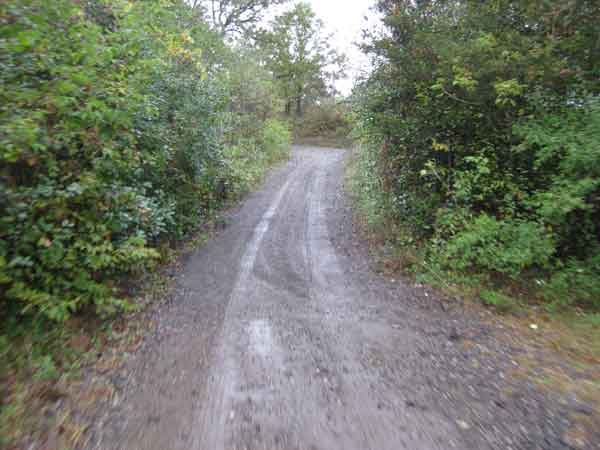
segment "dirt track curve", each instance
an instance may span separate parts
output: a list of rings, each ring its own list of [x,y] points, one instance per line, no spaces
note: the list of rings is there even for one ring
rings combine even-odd
[[[272,173],[262,190],[250,196],[241,207],[229,214],[227,227],[217,237],[191,257],[178,279],[177,296],[155,313],[158,328],[120,375],[120,401],[99,417],[88,449],[115,450],[284,450],[573,449],[564,437],[570,425],[564,404],[525,381],[511,378],[516,349],[506,348],[495,339],[492,327],[472,314],[406,282],[383,279],[372,271],[364,247],[354,235],[350,210],[341,183],[346,152],[338,150],[295,148],[292,160]]]

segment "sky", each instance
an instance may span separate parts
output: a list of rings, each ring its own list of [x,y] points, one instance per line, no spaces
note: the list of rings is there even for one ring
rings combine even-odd
[[[348,56],[348,79],[337,81],[336,86],[344,95],[349,94],[356,78],[361,71],[368,69],[369,63],[367,57],[353,44],[361,40],[361,30],[374,25],[376,20],[375,15],[370,9],[376,0],[304,0],[310,3],[317,16],[324,22],[326,33],[334,33],[332,45]]]

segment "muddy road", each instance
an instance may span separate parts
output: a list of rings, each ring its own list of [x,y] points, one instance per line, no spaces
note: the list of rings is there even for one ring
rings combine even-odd
[[[560,449],[579,448],[567,437],[572,424],[566,412],[575,407],[510,374],[518,363],[512,358],[520,351],[497,341],[492,326],[460,307],[406,281],[384,279],[373,272],[364,246],[356,236],[348,201],[342,187],[345,151],[296,148],[291,161],[273,172],[262,189],[229,214],[225,230],[190,258],[178,280],[177,295],[154,314],[159,327],[114,379],[120,393],[112,406],[97,420],[87,448],[111,450],[283,450]]]

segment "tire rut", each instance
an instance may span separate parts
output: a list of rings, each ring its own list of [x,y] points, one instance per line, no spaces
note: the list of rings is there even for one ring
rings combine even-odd
[[[179,283],[179,293],[168,307],[156,311],[160,331],[147,339],[143,350],[127,366],[129,382],[119,402],[97,428],[94,450],[305,450],[554,449],[568,449],[560,439],[567,425],[556,404],[525,383],[506,379],[512,349],[502,349],[487,330],[478,340],[477,347],[467,350],[449,337],[456,329],[483,328],[479,318],[440,309],[435,300],[419,301],[420,291],[402,282],[392,285],[371,272],[367,255],[356,248],[349,209],[340,185],[346,153],[340,150],[295,149],[293,161],[273,173],[262,190],[252,196],[230,218],[232,225],[191,259]],[[521,395],[509,400],[502,392],[509,388]],[[481,349],[499,348],[498,355]]]

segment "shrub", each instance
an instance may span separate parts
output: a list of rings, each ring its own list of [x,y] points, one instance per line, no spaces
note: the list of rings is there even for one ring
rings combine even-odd
[[[501,293],[494,291],[487,290],[483,290],[480,294],[480,298],[485,305],[495,308],[498,311],[504,313],[509,312],[513,310],[518,306],[515,300]]]
[[[363,216],[365,217],[368,225],[373,228],[379,228],[389,219],[393,210],[390,206],[391,197],[385,191],[382,186],[382,181],[376,170],[377,165],[376,144],[365,143],[357,148],[352,162],[350,176],[348,177],[349,185],[351,191],[355,202]]]
[[[258,136],[247,138],[238,138],[236,144],[230,145],[224,150],[224,159],[228,169],[226,177],[232,194],[239,195],[249,191],[261,181],[268,167],[274,163],[284,160],[289,156],[290,146],[290,134],[286,124],[274,119],[270,119],[265,123],[263,128],[257,132]]]
[[[2,4],[1,16],[7,21],[1,32],[0,63],[3,67],[0,96],[4,105],[11,105],[0,112],[2,179],[0,234],[0,259],[2,267],[2,291],[9,304],[3,307],[13,311],[41,313],[54,320],[64,320],[73,312],[90,303],[105,313],[122,304],[106,281],[114,275],[134,269],[155,256],[155,252],[147,248],[145,236],[133,225],[140,215],[139,195],[113,174],[124,166],[135,167],[138,156],[131,127],[133,102],[128,102],[121,93],[128,89],[120,71],[127,54],[117,47],[111,47],[109,38],[99,26],[86,20],[80,8],[71,2],[12,1]]]
[[[600,253],[600,170],[600,99],[596,97],[584,97],[578,105],[549,109],[546,98],[536,98],[540,110],[537,118],[524,121],[516,126],[515,130],[523,140],[518,147],[518,152],[534,152],[533,177],[539,179],[539,187],[527,200],[527,206],[536,212],[542,221],[552,227],[561,255],[584,260]]]
[[[534,3],[529,0],[414,2],[381,0],[375,3],[387,33],[373,33],[363,47],[378,63],[372,73],[354,90],[352,101],[356,127],[363,141],[374,147],[369,175],[376,190],[372,198],[386,197],[391,216],[431,250],[431,256],[460,271],[499,272],[515,278],[534,267],[546,268],[542,281],[549,281],[566,296],[565,303],[573,301],[592,306],[598,304],[583,294],[575,294],[570,275],[594,292],[591,266],[600,252],[600,103],[599,2],[590,0],[566,3],[555,0]]]
[[[544,287],[544,296],[555,306],[568,306],[574,304],[599,309],[600,307],[600,254],[585,261],[570,260],[563,268],[555,273]]]
[[[323,145],[329,145],[349,147],[351,143],[350,136],[352,129],[350,118],[350,112],[347,105],[334,99],[325,99],[319,104],[313,105],[305,111],[303,115],[295,118],[293,125],[295,141],[301,143],[314,141],[323,143]]]
[[[264,151],[267,156],[267,162],[270,164],[286,159],[289,155],[291,138],[290,132],[286,124],[277,120],[271,119],[266,122],[262,131],[261,142]]]
[[[500,221],[487,215],[482,214],[471,222],[461,231],[449,240],[443,251],[442,257],[446,266],[461,270],[487,270],[502,273],[514,277],[519,275],[528,268],[544,266],[548,264],[555,250],[552,240],[538,223],[517,220],[505,221]]]
[[[227,104],[227,91],[209,70],[201,52],[204,41],[213,42],[210,33],[200,20],[188,27],[192,11],[181,2],[138,2],[104,1],[88,2],[28,0],[10,0],[0,4],[0,98],[4,106],[0,111],[0,288],[2,313],[41,315],[60,322],[88,305],[105,314],[127,306],[116,289],[122,276],[150,265],[158,253],[150,247],[160,240],[179,238],[192,229],[218,195],[223,165],[222,142],[224,111]]]

